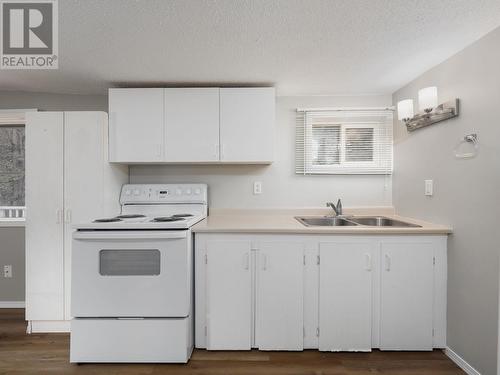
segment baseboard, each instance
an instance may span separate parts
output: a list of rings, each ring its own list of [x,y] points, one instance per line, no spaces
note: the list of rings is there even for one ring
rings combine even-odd
[[[70,321],[28,321],[27,333],[70,333]]]
[[[444,350],[445,355],[446,355],[456,364],[469,375],[481,375],[480,372],[479,372],[475,369],[454,351],[448,347]]]
[[[25,308],[25,301],[0,301],[0,308]]]

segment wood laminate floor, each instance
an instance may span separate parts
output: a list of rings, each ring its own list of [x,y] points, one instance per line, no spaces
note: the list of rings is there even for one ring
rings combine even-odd
[[[437,375],[466,374],[440,351],[426,352],[386,352],[374,351],[370,353],[325,353],[312,350],[301,352],[209,352],[196,349],[188,365],[166,364],[91,364],[75,365],[69,363],[69,334],[41,334],[25,335],[24,309],[0,309],[0,374],[104,374],[108,375],[155,374],[234,375],[255,375],[259,374],[280,375],[358,375],[366,374]]]

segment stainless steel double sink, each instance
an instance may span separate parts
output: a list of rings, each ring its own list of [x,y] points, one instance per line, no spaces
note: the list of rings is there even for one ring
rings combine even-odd
[[[340,217],[318,216],[298,216],[294,218],[302,224],[309,227],[314,226],[359,226],[382,227],[420,227],[422,226],[410,223],[381,216],[366,216],[360,217],[350,216]]]

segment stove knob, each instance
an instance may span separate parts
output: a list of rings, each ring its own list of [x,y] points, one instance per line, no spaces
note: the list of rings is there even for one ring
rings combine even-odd
[[[201,192],[201,190],[197,188],[196,190],[195,188],[195,195],[199,195]]]
[[[135,193],[133,194],[137,196],[140,195],[140,190],[136,189],[135,189],[133,193]]]
[[[191,195],[191,189],[186,189],[185,193],[188,195]]]
[[[181,195],[182,194],[182,190],[180,189],[176,189],[176,195]]]
[[[132,191],[130,190],[126,190],[125,193],[125,195],[131,195]]]

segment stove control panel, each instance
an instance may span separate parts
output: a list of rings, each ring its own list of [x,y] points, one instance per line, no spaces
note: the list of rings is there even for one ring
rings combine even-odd
[[[127,184],[122,187],[120,199],[120,204],[141,204],[176,203],[188,203],[208,204],[207,193],[208,188],[206,184]]]

